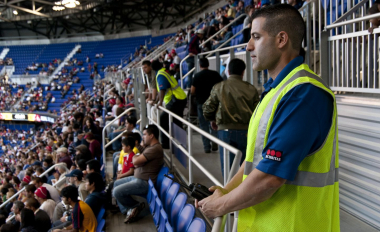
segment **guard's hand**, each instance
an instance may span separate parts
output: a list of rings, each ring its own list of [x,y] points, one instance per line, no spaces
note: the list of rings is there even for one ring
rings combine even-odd
[[[217,204],[217,199],[221,198],[224,194],[220,188],[216,188],[213,194],[213,195],[210,196],[197,203],[198,208],[208,217],[211,218],[215,218],[224,214],[221,209],[222,205],[218,203]]]
[[[215,121],[211,121],[210,124],[212,129],[214,130],[218,130],[218,127]]]
[[[212,186],[208,189],[210,192],[214,192],[217,188],[218,189],[224,194],[226,194],[230,192],[220,186]],[[198,208],[199,208],[198,200],[196,198],[195,200],[195,207]]]

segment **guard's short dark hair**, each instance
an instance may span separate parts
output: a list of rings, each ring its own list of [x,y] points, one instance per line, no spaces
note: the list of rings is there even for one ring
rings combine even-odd
[[[228,65],[228,70],[231,76],[232,75],[242,75],[243,72],[246,68],[246,66],[243,60],[236,58],[230,61]]]
[[[93,172],[95,173],[90,173],[86,175],[86,179],[88,180],[90,185],[94,183],[95,185],[95,192],[102,192],[104,190],[105,186],[105,184],[102,177],[100,173],[99,173]]]
[[[266,19],[263,28],[270,36],[276,36],[279,32],[284,31],[287,33],[291,41],[293,49],[300,50],[302,46],[302,42],[306,32],[306,26],[302,17],[298,10],[292,6],[287,4],[278,4],[265,7],[255,11],[252,16],[253,21],[256,18],[262,17]]]
[[[94,170],[94,172],[100,173],[100,170],[101,166],[99,161],[95,159],[93,159],[86,162],[86,163],[88,166],[90,170]]]
[[[209,62],[207,58],[201,58],[200,57],[199,62],[200,67],[204,68],[208,68],[209,66]]]
[[[122,140],[122,144],[126,146],[130,146],[131,151],[135,146],[135,138],[133,137],[128,137]]]
[[[136,117],[132,116],[128,116],[127,115],[126,120],[129,124],[131,124],[135,127],[136,127],[137,119]]]
[[[157,72],[158,71],[163,67],[163,64],[157,60],[154,60],[151,65],[153,70]]]
[[[78,189],[76,187],[72,186],[68,186],[64,188],[63,188],[61,192],[61,196],[67,198],[67,199],[71,199],[73,202],[77,202],[79,201],[78,198]]]
[[[144,60],[142,63],[142,65],[145,65],[150,66],[153,64],[148,60]]]
[[[155,125],[149,125],[145,127],[144,130],[146,130],[149,135],[153,134],[156,139],[158,140],[159,138],[159,130],[157,126]]]

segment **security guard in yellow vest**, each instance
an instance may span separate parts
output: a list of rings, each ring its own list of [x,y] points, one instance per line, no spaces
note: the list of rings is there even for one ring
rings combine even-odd
[[[270,78],[264,86],[265,90],[262,94],[261,99],[252,116],[248,130],[246,158],[238,172],[225,187],[214,186],[209,189],[215,194],[195,204],[208,216],[213,217],[221,216],[230,212],[238,211],[237,231],[242,232],[254,231],[265,232],[301,232],[340,231],[339,214],[338,155],[338,142],[337,117],[335,96],[321,78],[311,71],[307,65],[303,64],[303,57],[299,56],[304,33],[306,29],[302,18],[296,9],[286,4],[279,4],[256,10],[252,18],[251,38],[247,46],[252,58],[253,69],[259,71],[267,69]]]
[[[183,117],[183,112],[186,105],[186,99],[187,95],[181,88],[178,84],[176,80],[162,65],[158,60],[152,61],[152,68],[156,73],[156,85],[159,96],[159,101],[158,105],[162,107],[162,103],[165,103],[165,108],[182,117]],[[169,129],[169,118],[167,113],[162,112],[160,116],[160,124],[167,132]],[[163,148],[169,148],[169,139],[161,132],[161,140]],[[175,119],[173,121],[180,127],[182,127],[182,124],[179,120]]]

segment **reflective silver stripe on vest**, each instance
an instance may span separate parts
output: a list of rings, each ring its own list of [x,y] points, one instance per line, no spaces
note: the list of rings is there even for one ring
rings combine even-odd
[[[301,70],[296,73],[283,85],[280,88],[272,98],[264,111],[262,116],[260,119],[259,125],[256,138],[254,154],[253,162],[245,162],[244,175],[249,175],[255,168],[262,159],[262,154],[264,147],[264,141],[267,127],[269,119],[271,115],[274,104],[278,97],[281,93],[284,88],[299,77],[307,77],[312,78],[323,84],[326,88],[330,89],[328,85],[325,84],[321,78],[305,70]],[[316,178],[323,180],[323,176],[319,177],[311,175],[316,174],[320,174],[328,176],[334,176],[333,180],[335,180],[335,163],[336,134],[335,133],[334,143],[333,148],[334,148],[331,162],[330,171],[327,173],[316,173],[304,172],[309,174],[305,177],[301,177],[299,182],[297,176],[293,183],[300,183],[296,185],[309,186],[309,185],[304,185],[306,182],[312,186],[317,185],[317,183],[313,184],[312,180]],[[330,172],[334,172],[334,175],[330,174]],[[326,185],[325,181],[322,186]],[[323,147],[325,143],[323,143],[321,147]],[[304,175],[301,172],[300,174],[302,176]],[[306,180],[306,181],[301,181],[301,179]],[[319,187],[318,185],[314,187]],[[330,178],[327,179],[330,180]]]

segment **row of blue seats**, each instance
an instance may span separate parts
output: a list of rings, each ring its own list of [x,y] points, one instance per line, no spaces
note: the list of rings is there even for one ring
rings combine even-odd
[[[194,218],[195,214],[195,210],[194,206],[190,204],[186,204],[187,200],[187,196],[184,192],[179,192],[180,186],[178,183],[174,183],[171,179],[165,177],[164,174],[167,174],[169,170],[167,167],[164,167],[160,170],[155,187],[151,180],[149,180],[149,189],[147,197],[151,214],[152,213],[154,222],[159,232],[206,232],[206,225],[203,219],[199,218]],[[169,174],[169,176],[173,178],[173,175]]]

